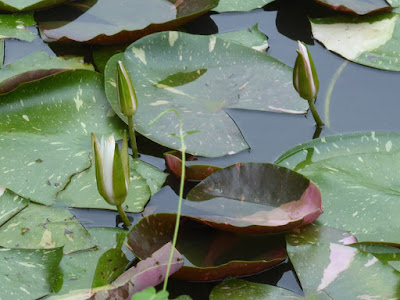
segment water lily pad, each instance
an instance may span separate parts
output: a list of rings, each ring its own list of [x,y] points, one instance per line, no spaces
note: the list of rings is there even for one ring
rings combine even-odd
[[[37,35],[27,30],[25,27],[34,26],[36,23],[32,13],[28,14],[8,15],[4,14],[0,15],[0,39],[10,38],[14,38],[25,41],[31,42],[35,39]],[[1,9],[3,1],[0,1],[0,11]]]
[[[13,299],[17,300],[38,299],[51,293],[54,279],[56,274],[59,263],[63,255],[62,248],[48,249],[44,250],[22,249],[12,249],[0,248],[0,279],[0,299]]]
[[[320,19],[311,19],[312,32],[315,39],[319,40],[329,50],[335,52],[349,60],[364,65],[380,69],[395,71],[400,71],[400,23],[398,14],[390,13],[386,13],[377,15],[362,17],[353,17],[349,16],[331,17]]]
[[[186,180],[196,181],[200,181],[204,179],[213,173],[221,169],[221,168],[215,166],[203,165],[198,165],[194,164],[185,167],[185,174]],[[181,177],[182,167],[182,157],[181,152],[177,151],[171,151],[164,154],[165,161],[168,168],[173,174],[179,178]]]
[[[269,3],[273,2],[275,0],[253,0],[249,1],[231,0],[220,0],[218,6],[212,10],[221,13],[225,12],[242,11],[248,11],[263,7],[264,6]]]
[[[87,230],[79,223],[75,217],[65,209],[48,207],[31,203],[30,205],[10,220],[0,228],[0,246],[6,248],[41,249],[51,249],[64,246],[63,250],[65,254],[94,247],[94,245]]]
[[[33,10],[40,9],[56,5],[63,2],[68,1],[66,0],[4,0],[0,1],[0,10],[5,11],[13,12],[28,11]]]
[[[124,125],[116,116],[106,115],[110,110],[103,91],[103,84],[101,75],[90,71],[81,70],[63,72],[38,81],[22,85],[12,92],[0,96],[0,159],[2,163],[2,172],[0,172],[0,184],[18,194],[33,201],[45,204],[52,204],[57,194],[69,181],[72,175],[89,167],[89,154],[91,150],[90,133],[94,132],[98,135],[116,133],[117,137],[121,135]]]
[[[15,215],[25,208],[29,203],[29,201],[17,195],[11,191],[4,188],[0,186],[0,226],[2,225]]]
[[[48,299],[54,300],[65,299],[107,299],[120,300],[131,299],[132,295],[150,286],[155,286],[164,281],[165,276],[170,254],[172,247],[172,243],[167,243],[145,260],[141,261],[134,267],[127,270],[109,285],[91,289],[73,291],[65,295],[48,297]],[[174,248],[173,258],[170,270],[170,275],[174,273],[182,267],[183,263],[182,255]]]
[[[94,70],[93,66],[89,64],[85,64],[82,58],[75,57],[66,59],[58,57],[51,57],[46,53],[42,51],[38,51],[2,68],[0,75],[0,93],[8,92],[14,89],[22,83],[36,80],[60,72],[73,69],[81,69]]]
[[[400,280],[400,273],[395,270],[391,267],[381,262],[372,255],[358,250],[353,247],[347,246],[337,240],[336,232],[329,229],[325,231],[324,227],[311,225],[306,227],[301,228],[299,233],[287,234],[287,250],[291,261],[298,276],[305,295],[316,295],[317,299],[324,294],[332,299],[396,299],[398,296],[398,287]],[[332,231],[334,236],[329,236]],[[323,240],[318,238],[323,236]],[[317,235],[317,241],[314,240]]]
[[[185,265],[173,277],[185,280],[205,281],[222,279],[229,275],[234,276],[246,275],[256,273],[271,267],[285,260],[286,256],[282,237],[270,235],[259,235],[247,236],[218,230],[186,218],[182,218],[178,238],[177,249],[185,258]],[[137,257],[146,258],[161,245],[172,239],[176,218],[175,214],[160,213],[148,216],[139,221],[128,233],[128,243]]]
[[[327,0],[314,0],[333,9],[341,11],[354,13],[360,15],[391,10],[394,8],[384,0]]]
[[[60,264],[60,268],[58,272],[54,286],[55,293],[62,295],[75,290],[93,288],[101,286],[110,283],[122,274],[128,262],[126,255],[130,254],[129,250],[123,245],[127,231],[114,228],[90,228],[88,230],[93,240],[97,247],[89,251],[75,253],[64,256]],[[100,277],[100,280],[95,279]]]
[[[167,175],[156,168],[136,159],[136,160],[131,159],[130,164],[130,183],[128,195],[123,205],[125,211],[130,212],[140,212],[144,210],[144,207],[150,198],[150,196],[158,191],[162,186],[166,179]],[[98,192],[94,167],[93,164],[90,168],[78,174],[74,175],[69,185],[58,195],[57,200],[63,202],[69,207],[82,208],[91,208],[117,210],[116,207],[107,203]],[[141,165],[146,165],[138,169],[141,170],[144,168],[149,171],[144,171],[145,177],[136,169]],[[150,186],[149,186],[147,180],[151,181]],[[153,194],[151,188],[151,187],[153,187]]]
[[[107,0],[85,0],[81,1],[76,1],[46,12],[47,16],[43,17],[43,21],[39,22],[42,37],[46,42],[55,41],[74,41],[100,44],[130,42],[149,34],[155,32],[168,30],[176,28],[202,15],[217,5],[218,0],[211,0],[191,1],[187,0],[181,1],[147,0],[148,1],[134,0],[115,0],[111,2]],[[69,22],[68,18],[68,14],[64,14],[66,9],[71,9],[71,7],[75,8],[77,16],[73,21]]]
[[[355,247],[359,250],[367,253],[371,253],[373,255],[382,262],[389,265],[395,269],[400,272],[400,249],[396,247],[389,246],[376,244],[356,244],[352,246]]]
[[[248,233],[271,233],[287,231],[310,223],[316,220],[322,212],[321,194],[316,185],[304,176],[285,168],[265,163],[238,163],[212,174],[190,191],[185,202],[185,207],[190,207],[199,210],[192,215],[213,227],[225,230]]]
[[[269,46],[268,47],[267,37],[263,33],[259,31],[257,24],[252,27],[247,29],[234,31],[223,33],[215,35],[220,38],[236,42],[262,52],[267,50]]]
[[[396,216],[400,214],[399,202],[400,198],[400,176],[397,171],[400,167],[399,147],[400,143],[400,134],[396,133],[358,133],[324,137],[295,147],[283,154],[278,160],[278,164],[291,168],[313,180],[320,188],[326,213],[322,215],[319,220],[325,225],[348,231],[357,238],[358,242],[380,242],[390,244],[400,244],[400,238],[397,233],[400,229],[400,219]]]
[[[109,60],[105,72],[107,97],[121,119],[127,122],[126,118],[119,113],[116,91],[116,64],[119,59],[123,61],[134,83],[139,105],[134,120],[136,130],[148,138],[170,148],[180,149],[179,139],[170,136],[177,132],[178,117],[163,117],[150,127],[146,126],[160,113],[169,108],[177,109],[183,118],[185,131],[201,131],[185,138],[187,152],[192,154],[213,157],[236,153],[249,147],[235,123],[223,109],[227,108],[246,109],[303,114],[308,108],[308,104],[298,96],[292,85],[292,69],[268,55],[241,45],[212,36],[200,36],[177,32],[164,32],[147,36],[129,46],[124,54],[117,54]],[[177,74],[186,79],[181,83],[174,81],[173,87],[160,83]],[[190,83],[181,73],[194,73],[203,74]]]

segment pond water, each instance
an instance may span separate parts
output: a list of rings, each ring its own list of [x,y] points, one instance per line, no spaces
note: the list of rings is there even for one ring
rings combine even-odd
[[[296,57],[297,39],[306,42],[314,59],[320,82],[320,90],[316,105],[321,116],[327,124],[321,131],[320,136],[359,131],[400,131],[400,121],[398,114],[400,102],[396,86],[400,80],[400,73],[377,70],[350,62],[330,52],[312,38],[307,16],[324,16],[332,13],[311,1],[282,0],[252,12],[240,13],[208,14],[186,26],[188,32],[206,34],[249,28],[257,23],[259,30],[267,35],[270,47],[267,53],[292,67]],[[224,167],[237,162],[274,162],[282,153],[298,144],[311,140],[315,134],[314,121],[310,113],[306,116],[230,109],[226,110],[237,124],[251,149],[234,155],[220,158],[198,158],[197,163],[215,165]],[[301,294],[301,289],[288,261],[279,266],[265,272],[246,278],[252,281],[274,284],[294,291]],[[158,212],[176,212],[178,181],[171,176],[165,186],[150,201],[142,215]],[[114,227],[119,224],[115,212],[98,210],[74,209],[72,211],[86,227]],[[172,280],[169,285],[172,298],[182,294],[189,294],[195,299],[208,299],[208,294],[216,283],[190,283]],[[166,149],[143,138],[139,138],[138,143],[143,160],[163,170],[165,166],[162,154]],[[25,47],[23,42],[6,41],[5,63],[8,64],[32,51],[32,46]],[[47,46],[39,39],[35,39],[36,49],[42,49],[49,53],[67,53],[72,52],[86,55],[91,50],[86,47]],[[342,70],[330,94],[328,90],[338,69]],[[141,214],[130,214],[135,223],[141,218]]]

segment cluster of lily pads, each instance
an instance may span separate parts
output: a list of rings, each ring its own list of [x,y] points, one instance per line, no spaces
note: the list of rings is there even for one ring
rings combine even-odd
[[[208,12],[246,11],[261,7],[274,1],[198,0],[152,1],[100,0],[0,0],[0,51],[3,65],[5,39],[18,39],[29,43],[37,39],[53,43],[75,43],[95,45],[91,64],[80,57],[53,57],[39,50],[0,68],[0,299],[36,299],[47,296],[51,299],[124,299],[168,299],[168,293],[145,288],[161,283],[169,271],[177,279],[196,281],[221,281],[210,294],[210,299],[396,299],[400,297],[399,205],[400,191],[400,134],[385,132],[354,133],[318,138],[288,150],[274,163],[237,163],[226,168],[206,165],[185,165],[185,151],[191,156],[217,157],[234,154],[250,148],[240,130],[225,109],[240,109],[304,115],[317,97],[315,93],[304,102],[292,84],[293,69],[265,53],[268,38],[256,28],[207,36],[184,33],[180,26]],[[139,134],[156,143],[175,150],[164,154],[167,168],[184,182],[199,182],[183,199],[176,249],[168,242],[173,241],[177,214],[164,212],[150,213],[132,225],[129,231],[116,228],[87,228],[67,209],[78,208],[117,210],[113,201],[104,202],[108,192],[98,188],[90,134],[121,139],[131,123]],[[338,13],[328,18],[310,19],[313,36],[330,50],[356,63],[384,70],[400,71],[400,43],[397,37],[400,1],[315,0]],[[128,193],[117,209],[132,213],[143,212],[149,199],[161,189],[168,174],[141,160],[132,146],[133,155],[122,160]],[[291,261],[303,291],[302,296],[278,287],[234,278],[261,272],[287,260]],[[135,88],[137,107],[132,123],[121,109],[117,63],[122,62]],[[179,113],[165,115],[147,126],[165,110]],[[140,262],[131,267],[134,256]],[[184,147],[178,137],[184,138]]]

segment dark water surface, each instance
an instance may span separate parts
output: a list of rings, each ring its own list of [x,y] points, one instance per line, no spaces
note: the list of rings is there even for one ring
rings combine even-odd
[[[322,129],[321,136],[360,131],[400,131],[400,119],[397,114],[400,110],[400,99],[397,87],[400,83],[400,73],[377,70],[349,62],[344,67],[345,60],[327,50],[320,44],[312,39],[310,26],[307,19],[307,15],[314,17],[324,16],[333,13],[311,1],[283,0],[267,5],[265,8],[246,13],[209,14],[193,22],[186,27],[187,32],[207,34],[243,29],[250,27],[257,23],[260,30],[269,37],[269,45],[268,54],[293,67],[296,56],[297,39],[306,42],[313,57],[320,80],[320,90],[316,105],[322,119],[326,122],[327,96],[328,88],[335,73],[342,66],[343,70],[333,88],[329,108],[329,125]],[[200,158],[195,162],[223,166],[227,166],[237,162],[274,162],[282,153],[298,144],[311,140],[315,131],[314,121],[310,113],[306,116],[231,109],[227,111],[240,128],[251,149],[232,156],[211,159]],[[290,263],[284,263],[279,266],[260,274],[248,277],[248,280],[276,285],[287,288],[301,294],[301,288],[297,282]],[[150,200],[143,215],[155,212],[176,212],[178,197],[176,193],[179,184],[171,175],[166,185]],[[72,211],[86,227],[115,227],[118,222],[115,212],[84,209],[73,209]],[[208,299],[208,294],[216,283],[186,283],[172,279],[169,285],[172,298],[182,294],[189,294],[195,299]],[[165,166],[162,154],[166,149],[143,138],[139,138],[138,143],[143,160],[163,170]],[[6,41],[5,64],[9,63],[32,52],[32,45],[16,41]],[[65,54],[71,52],[90,57],[90,48],[80,46],[75,47],[51,45],[51,49],[38,38],[35,42],[36,49],[42,49],[49,53]],[[131,214],[135,223],[141,218],[141,214]]]

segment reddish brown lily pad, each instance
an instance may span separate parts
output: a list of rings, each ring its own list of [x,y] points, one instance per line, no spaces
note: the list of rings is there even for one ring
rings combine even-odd
[[[311,223],[316,220],[323,211],[320,191],[314,183],[302,175],[286,168],[271,164],[263,163],[238,163],[212,174],[190,191],[185,202],[185,207],[195,208],[198,212],[189,214],[193,217],[213,227],[224,230],[246,233],[272,233],[288,231]]]
[[[282,236],[272,235],[244,235],[218,230],[195,221],[189,218],[182,217],[176,248],[184,257],[184,267],[174,274],[174,278],[198,281],[218,280],[230,276],[242,276],[256,273],[278,264],[286,259],[285,243]],[[142,259],[146,258],[159,247],[172,239],[176,218],[176,214],[161,213],[148,216],[137,223],[128,233],[128,243],[135,255]]]
[[[205,165],[199,165],[193,164],[195,165],[190,165],[185,167],[185,179],[191,181],[199,181],[203,180],[210,175],[215,172],[221,169],[221,168],[215,166]],[[177,151],[172,151],[164,153],[165,161],[168,168],[173,174],[179,178],[181,177],[182,169],[182,157],[181,152]],[[188,161],[194,160],[194,156],[190,155]]]
[[[331,8],[335,10],[346,12],[354,13],[355,14],[362,15],[379,12],[389,11],[394,8],[384,0],[325,0],[315,0],[315,1]]]

